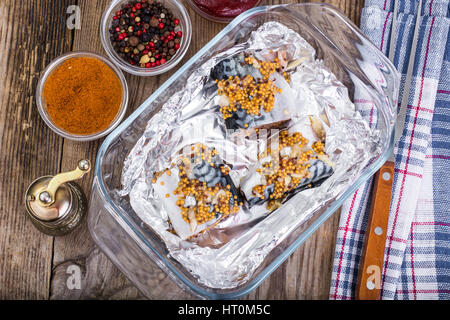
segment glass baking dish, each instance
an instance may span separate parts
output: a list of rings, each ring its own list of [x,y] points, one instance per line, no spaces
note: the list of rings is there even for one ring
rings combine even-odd
[[[238,16],[157,90],[128,118],[105,139],[98,153],[88,219],[88,226],[94,241],[143,294],[150,298],[159,299],[197,298],[232,299],[241,297],[251,292],[296,250],[322,223],[326,221],[359,186],[373,175],[384,162],[392,150],[399,80],[399,75],[391,63],[361,32],[353,23],[334,7],[324,4],[293,4],[252,8]],[[148,121],[174,93],[182,89],[190,74],[213,55],[247,39],[251,32],[267,21],[278,21],[297,32],[316,49],[317,58],[323,59],[326,66],[333,71],[337,78],[348,87],[350,98],[354,100],[363,97],[373,102],[372,114],[377,120],[375,124],[380,133],[380,148],[382,152],[375,157],[346,191],[317,210],[311,218],[292,232],[286,239],[273,249],[246,283],[231,289],[218,289],[204,286],[187,270],[168,254],[167,248],[154,231],[140,220],[131,207],[128,196],[122,198],[117,191],[121,189],[120,179],[124,160],[131,149],[142,135]]]

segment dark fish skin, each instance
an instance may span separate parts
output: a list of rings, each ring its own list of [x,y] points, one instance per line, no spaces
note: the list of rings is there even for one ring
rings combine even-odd
[[[210,164],[203,160],[194,166],[193,170],[193,174],[195,178],[202,182],[206,182],[208,187],[213,187],[217,185],[217,183],[221,183],[225,188],[226,184],[226,180],[224,175],[219,168],[213,168]]]
[[[265,199],[262,199],[258,197],[254,197],[248,200],[248,203],[250,207],[254,206],[255,205],[261,205],[269,199],[270,195],[273,193],[274,189],[274,185],[272,184],[265,188],[264,193]]]
[[[225,175],[220,169],[220,168],[225,165],[221,164],[216,167],[211,166],[210,164],[203,160],[196,164],[193,168],[193,174],[195,178],[202,182],[206,182],[208,187],[213,187],[220,183],[224,187],[230,184],[230,191],[233,196],[237,196],[237,200],[232,197],[230,199],[230,206],[233,206],[235,201],[242,202],[241,196],[231,179],[229,175]],[[218,160],[215,156],[212,160],[214,164]]]
[[[320,185],[324,181],[334,173],[333,168],[327,165],[322,160],[314,159],[311,163],[309,170],[311,174],[310,178],[302,180],[300,184],[295,188],[293,192],[298,192],[303,190],[307,188],[308,184],[312,184],[312,187],[316,187]]]
[[[311,163],[311,165],[308,170],[311,174],[311,178],[305,178],[299,183],[297,187],[289,192],[289,195],[293,195],[297,193],[309,188],[310,183],[312,188],[320,186],[327,178],[331,176],[334,172],[333,168],[327,165],[323,161],[315,159]],[[273,184],[266,187],[264,191],[265,199],[262,199],[258,197],[254,197],[248,200],[249,206],[260,205],[268,201],[270,194],[272,194],[274,190]]]
[[[243,78],[248,75],[252,75],[256,79],[262,78],[262,76],[258,69],[250,65],[245,62],[245,57],[243,53],[238,53],[217,63],[211,72],[210,77],[214,80],[221,80],[229,78],[231,76],[233,77],[238,76],[239,78]]]
[[[265,116],[264,115],[256,116],[249,115],[247,112],[239,107],[236,112],[233,113],[231,117],[225,119],[225,124],[228,130],[229,129],[233,129],[252,128],[257,126],[257,122],[260,121],[264,120]],[[218,108],[220,108],[219,105]]]

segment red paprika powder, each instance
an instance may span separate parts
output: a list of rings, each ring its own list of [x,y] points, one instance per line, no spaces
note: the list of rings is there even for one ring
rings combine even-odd
[[[120,81],[116,74],[103,62],[95,58],[85,57],[78,57],[69,59],[64,62],[51,73],[44,84],[43,93],[47,111],[54,124],[61,129],[72,134],[85,135],[89,135],[102,131],[107,128],[115,118],[120,108],[122,100],[122,86]]]

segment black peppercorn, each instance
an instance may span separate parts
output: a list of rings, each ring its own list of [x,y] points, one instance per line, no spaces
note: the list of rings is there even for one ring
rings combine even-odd
[[[157,18],[153,17],[150,19],[150,25],[153,27],[157,27],[159,23],[159,20]]]
[[[133,36],[129,38],[129,44],[132,46],[137,46],[139,43],[139,39],[135,36]]]

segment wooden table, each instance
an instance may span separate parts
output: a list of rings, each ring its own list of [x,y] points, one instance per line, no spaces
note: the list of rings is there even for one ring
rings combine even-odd
[[[86,158],[94,162],[101,141],[79,143],[63,139],[51,131],[40,117],[35,104],[35,90],[41,72],[52,59],[68,51],[87,50],[105,55],[99,36],[100,17],[110,0],[0,0],[0,216],[0,299],[144,299],[142,295],[100,251],[90,237],[86,223],[67,236],[57,238],[44,235],[35,229],[24,213],[24,193],[29,184],[37,177],[73,169],[79,159]],[[303,245],[258,288],[246,298],[255,299],[327,299],[328,295],[339,214],[335,214]],[[129,114],[134,110],[176,70],[160,76],[145,78],[127,75],[130,92]],[[191,45],[181,65],[202,47],[223,28],[224,24],[214,23],[204,19],[189,9],[193,27],[193,35]],[[330,0],[325,2],[333,4],[345,12],[358,26],[363,0]],[[76,3],[81,9],[82,23],[80,30],[70,30],[66,27],[67,7]],[[69,290],[66,284],[68,276],[67,266],[77,264],[82,270],[81,289]],[[82,186],[88,197],[91,189],[92,173],[82,180]],[[265,0],[265,4],[289,3],[294,1]]]

